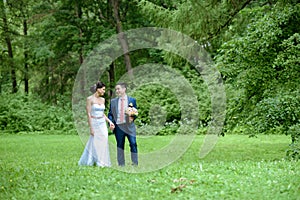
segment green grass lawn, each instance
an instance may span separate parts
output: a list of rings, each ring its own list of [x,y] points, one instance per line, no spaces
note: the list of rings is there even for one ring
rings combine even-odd
[[[119,199],[137,200],[142,199],[247,199],[300,199],[300,166],[299,162],[288,161],[284,160],[286,150],[290,141],[289,136],[281,135],[261,135],[256,138],[251,138],[241,135],[228,135],[224,137],[220,137],[214,149],[203,159],[199,158],[199,152],[204,136],[197,136],[190,147],[181,158],[162,169],[143,173],[129,173],[121,171],[116,168],[80,167],[77,164],[84,147],[78,135],[1,135],[0,146],[0,167],[1,171],[0,188],[0,199]],[[143,154],[160,149],[170,141],[171,136],[154,136],[150,137],[138,138],[139,151]],[[110,141],[114,143],[114,138],[110,135]],[[140,163],[141,168],[144,163]]]

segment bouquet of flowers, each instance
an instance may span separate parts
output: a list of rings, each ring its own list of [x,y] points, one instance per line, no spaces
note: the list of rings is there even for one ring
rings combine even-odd
[[[125,115],[126,113],[129,117],[129,121],[131,122],[134,120],[134,116],[135,118],[138,114],[138,110],[134,107],[133,108],[133,104],[131,102],[128,106],[128,107],[125,112]]]

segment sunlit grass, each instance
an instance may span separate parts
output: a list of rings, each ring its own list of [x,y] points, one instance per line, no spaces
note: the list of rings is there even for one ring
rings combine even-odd
[[[229,135],[219,138],[215,148],[203,159],[198,158],[204,136],[197,136],[191,146],[181,158],[163,169],[145,173],[126,173],[113,168],[82,167],[76,166],[84,147],[79,136],[53,135],[2,135],[0,142],[0,167],[1,171],[0,188],[0,199],[297,199],[300,194],[300,167],[299,162],[284,161],[285,151],[290,141],[289,136],[279,135],[262,135],[252,139],[242,135]],[[166,136],[138,138],[139,152],[150,152],[154,149],[159,149],[168,144],[171,138]],[[110,135],[110,140],[114,143],[114,137]],[[126,147],[128,151],[128,141]]]

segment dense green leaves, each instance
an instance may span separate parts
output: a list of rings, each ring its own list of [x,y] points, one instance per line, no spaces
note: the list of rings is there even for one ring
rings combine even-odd
[[[248,124],[253,125],[258,133],[263,132],[274,131],[274,133],[281,133],[279,132],[287,133],[288,129],[295,124],[299,123],[300,115],[300,110],[298,109],[300,105],[300,99],[294,97],[293,93],[289,95],[285,94],[285,95],[281,94],[270,98],[265,98],[257,104],[255,108],[248,119]],[[272,130],[275,129],[276,131]]]
[[[0,103],[0,130],[10,133],[29,132],[38,132],[43,131],[43,133],[51,133],[72,134],[76,134],[73,124],[72,115],[71,111],[69,110],[69,106],[65,105],[65,108],[56,106],[47,105],[43,103],[35,96],[18,97],[11,95],[0,96],[1,105]]]
[[[285,134],[289,127],[299,122],[299,90],[300,64],[298,56],[300,52],[299,49],[299,26],[295,27],[295,21],[300,21],[300,6],[286,5],[284,6],[279,3],[273,6],[267,6],[256,9],[249,9],[248,12],[257,12],[259,16],[257,20],[250,23],[245,31],[241,34],[237,34],[229,41],[223,44],[216,59],[222,74],[228,85],[228,92],[233,94],[232,99],[229,99],[228,116],[227,121],[228,127],[237,125],[237,121],[231,120],[233,116],[237,116],[240,123],[251,125],[253,129],[249,129],[252,133],[254,128],[258,132],[266,132],[278,128]],[[270,8],[270,12],[264,12]],[[235,92],[230,90],[236,90]]]
[[[224,132],[255,134],[260,133],[282,133],[295,135],[299,123],[300,65],[299,57],[300,51],[300,4],[295,0],[285,1],[253,1],[249,0],[227,1],[170,0],[166,1],[156,0],[144,0],[140,1],[120,0],[118,12],[124,31],[138,27],[153,26],[169,28],[189,35],[207,50],[221,73],[226,88],[227,104],[226,120]],[[60,106],[64,102],[70,102],[72,89],[78,69],[91,50],[104,40],[117,32],[111,1],[101,0],[76,1],[72,0],[38,1],[8,1],[1,1],[0,40],[0,91],[2,95],[18,90],[21,97],[27,81],[29,85],[29,93],[33,93],[45,102]],[[193,66],[178,55],[160,50],[142,49],[130,53],[132,68],[149,63],[158,63],[170,66],[186,79],[195,92],[199,105],[199,125],[204,131],[211,122],[211,95],[203,78]],[[150,112],[158,119],[164,119],[166,129],[161,130],[160,134],[174,134],[180,124],[181,112],[174,94],[165,88],[157,86],[140,87],[134,94],[139,101],[140,113],[136,123],[140,126],[152,124]],[[58,119],[51,117],[55,124],[47,123],[43,125],[38,119],[27,117],[30,109],[34,109],[35,104],[25,104],[25,107],[21,107],[22,113],[14,115],[17,110],[8,111],[13,103],[2,106],[2,128],[11,131],[29,131],[43,129],[39,127],[64,129],[70,125],[57,125],[57,123],[65,124],[64,120],[73,120],[66,116]],[[101,77],[110,91],[126,71],[123,58],[119,56],[107,69]],[[156,113],[152,105],[157,105],[160,111]],[[23,30],[27,22],[27,33]],[[38,121],[37,125],[33,124],[33,119]],[[111,96],[109,93],[107,103]]]

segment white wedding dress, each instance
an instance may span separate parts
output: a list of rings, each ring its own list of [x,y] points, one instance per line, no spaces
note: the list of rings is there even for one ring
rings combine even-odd
[[[90,166],[95,165],[102,167],[110,167],[111,165],[109,150],[108,137],[108,131],[106,123],[104,116],[104,111],[105,107],[104,104],[98,105],[100,104],[93,104],[91,108],[91,116],[93,116],[93,118],[91,118],[91,124],[94,131],[94,136],[90,135],[89,140],[88,140],[83,153],[78,163],[80,165],[86,165]]]

